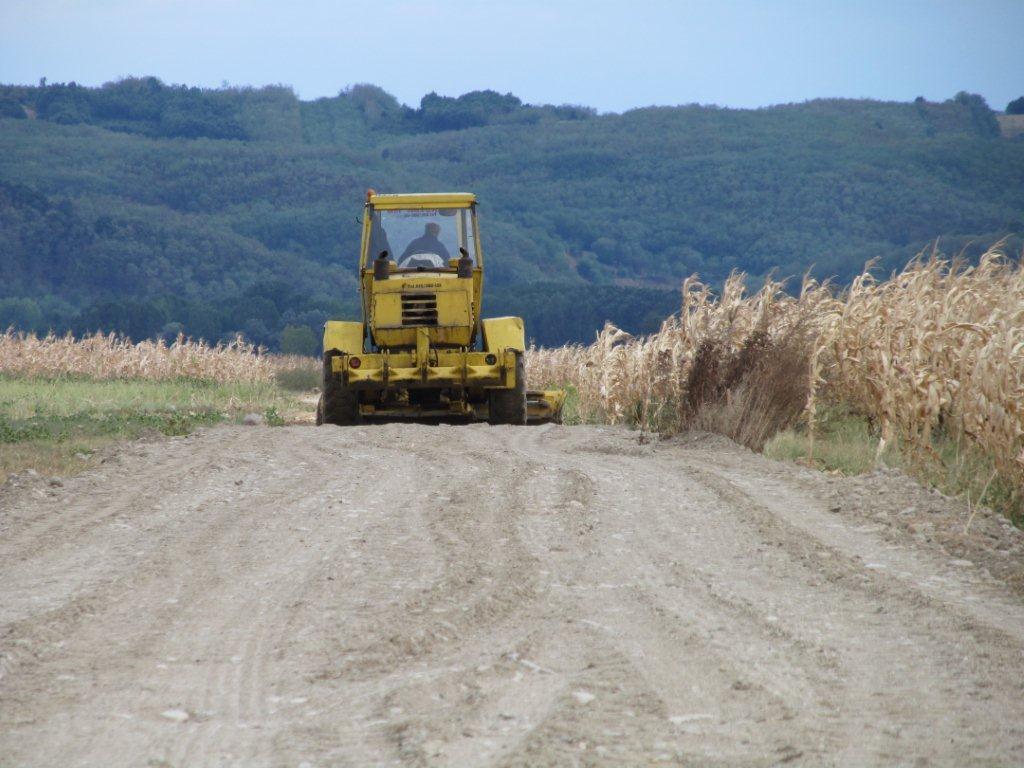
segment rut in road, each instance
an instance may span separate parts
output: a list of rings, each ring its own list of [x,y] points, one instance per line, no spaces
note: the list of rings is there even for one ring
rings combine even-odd
[[[102,466],[47,492],[37,487],[0,496],[0,765],[434,765],[777,765],[992,765],[1024,762],[1024,606],[1019,595],[978,568],[964,567],[908,536],[829,511],[825,497],[840,480],[757,456],[718,438],[640,443],[635,433],[613,428],[382,425],[350,428],[215,428],[184,438],[133,444]],[[906,504],[891,488],[879,487],[877,504]]]

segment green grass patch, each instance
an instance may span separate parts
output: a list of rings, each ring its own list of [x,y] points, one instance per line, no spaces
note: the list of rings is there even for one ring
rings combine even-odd
[[[580,408],[580,396],[577,388],[571,385],[566,385],[560,388],[565,390],[566,395],[562,410],[562,423],[566,425],[578,425],[582,423]]]
[[[0,378],[0,414],[15,419],[28,419],[42,413],[64,416],[85,413],[101,413],[119,410],[143,413],[217,410],[225,413],[261,411],[269,405],[280,404],[289,399],[275,385],[263,383],[220,384],[211,382],[188,380],[166,381],[122,380],[101,381],[78,379],[43,380],[37,379]]]
[[[0,482],[10,473],[30,468],[45,474],[66,474],[87,465],[89,457],[100,447],[117,441],[133,439],[147,433],[171,436],[184,435],[199,427],[240,420],[246,413],[260,413],[270,426],[282,425],[288,420],[280,414],[306,409],[296,399],[274,384],[245,383],[227,384],[186,380],[157,382],[143,381],[40,380],[0,378]]]
[[[950,438],[940,432],[933,436],[931,450],[922,454],[912,451],[895,440],[878,456],[880,435],[867,418],[840,406],[833,406],[823,410],[819,417],[811,454],[811,442],[806,427],[785,430],[774,437],[765,445],[764,454],[771,458],[809,464],[825,471],[837,471],[845,475],[863,474],[881,466],[900,468],[926,485],[936,488],[947,495],[961,498],[973,505],[984,505],[1004,514],[1018,525],[1024,525],[1024,493],[996,473],[991,460],[976,448]]]
[[[1024,489],[1016,487],[997,472],[990,458],[979,449],[947,437],[940,433],[932,442],[932,451],[921,456],[902,454],[900,466],[926,483],[949,495],[960,497],[974,506],[983,505],[1005,514],[1018,526],[1024,527]]]
[[[764,453],[771,458],[809,463],[825,471],[837,471],[845,475],[863,474],[878,467],[877,454],[880,438],[874,431],[866,418],[839,407],[823,409],[819,416],[813,446],[813,458],[808,458],[811,451],[811,440],[805,427],[785,430],[777,434],[766,443]],[[887,446],[881,458],[883,464],[890,465],[899,460],[898,453],[893,446]]]
[[[41,411],[28,420],[14,420],[0,414],[0,443],[11,444],[33,440],[48,440],[56,442],[66,442],[80,436],[112,436],[136,434],[148,430],[154,430],[168,436],[186,434],[196,426],[214,424],[224,420],[225,414],[215,410],[191,410],[180,412],[137,412],[129,410],[113,410],[98,412],[86,412],[67,415],[59,415]]]

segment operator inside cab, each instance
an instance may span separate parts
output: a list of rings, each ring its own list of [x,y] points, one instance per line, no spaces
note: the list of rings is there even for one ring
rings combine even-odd
[[[440,225],[435,222],[429,222],[425,226],[423,235],[411,241],[398,259],[398,267],[403,268],[430,267],[441,268],[447,265],[450,255],[448,250],[438,237],[441,231]]]
[[[461,252],[465,250],[469,259],[475,260],[475,248],[473,222],[471,209],[442,208],[432,209],[378,209],[373,212],[370,233],[370,251],[376,259],[386,250],[399,270],[450,270],[454,265],[451,260],[459,258]]]

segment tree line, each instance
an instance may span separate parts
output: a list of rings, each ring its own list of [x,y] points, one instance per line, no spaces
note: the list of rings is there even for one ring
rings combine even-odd
[[[429,94],[413,109],[374,85],[353,86],[330,98],[302,103],[288,87],[202,89],[164,84],[155,78],[132,78],[98,88],[66,84],[0,87],[0,323],[35,329],[122,331],[137,337],[181,333],[215,340],[239,333],[267,346],[300,345],[327,318],[357,314],[355,265],[363,191],[471,190],[478,193],[488,267],[486,295],[490,312],[521,314],[539,345],[589,340],[606,319],[638,332],[651,330],[678,305],[677,284],[694,271],[714,285],[732,270],[848,280],[873,258],[881,271],[897,267],[938,237],[947,251],[970,250],[1002,238],[1019,251],[1024,219],[1024,141],[1000,139],[994,114],[981,97],[963,92],[941,102],[815,101],[752,111],[692,105],[601,115],[583,107],[524,104],[513,95],[481,90],[455,98]]]

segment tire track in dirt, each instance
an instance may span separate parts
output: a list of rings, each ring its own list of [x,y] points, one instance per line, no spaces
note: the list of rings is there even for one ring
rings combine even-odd
[[[817,656],[787,654],[774,642],[760,642],[754,654],[732,644],[723,650],[707,640],[720,633],[730,637],[759,637],[758,629],[719,596],[671,583],[662,585],[650,577],[649,555],[673,540],[675,531],[658,526],[654,514],[645,521],[653,526],[641,547],[631,541],[636,533],[634,510],[653,509],[650,495],[676,491],[669,479],[658,472],[648,451],[625,445],[620,453],[611,445],[589,445],[578,451],[552,450],[550,461],[572,467],[578,452],[602,458],[588,467],[604,509],[593,510],[586,528],[599,531],[599,548],[578,572],[593,571],[592,583],[581,585],[584,593],[594,587],[605,592],[601,614],[594,611],[577,615],[578,625],[601,631],[607,644],[630,661],[635,678],[647,683],[636,690],[653,702],[653,721],[646,725],[651,732],[661,732],[661,750],[648,756],[653,760],[664,753],[699,764],[722,759],[743,760],[729,745],[735,741],[736,721],[742,718],[746,706],[722,701],[722,692],[742,691],[743,699],[756,699],[752,707],[760,712],[782,711],[775,728],[784,731],[803,701],[820,698],[828,679]],[[767,654],[774,670],[790,679],[786,687],[798,691],[776,692],[745,679],[738,661],[763,662]],[[732,710],[726,718],[731,730],[715,749],[693,750],[681,741],[679,731],[702,726],[707,746],[713,721],[721,719],[723,704]],[[685,553],[668,551],[663,555],[669,570],[678,577],[684,564],[677,562]],[[682,655],[672,659],[645,653],[645,649],[676,646]],[[780,754],[788,752],[790,746],[783,737],[772,748]],[[608,583],[629,574],[640,577],[624,583]],[[706,625],[699,617],[714,615],[714,625]],[[751,726],[750,740],[763,728]],[[627,498],[615,510],[617,495]],[[729,628],[721,626],[730,615]],[[767,624],[775,635],[779,628]]]
[[[912,602],[927,600],[931,608],[944,611],[971,625],[964,627],[974,633],[988,631],[1007,633],[1011,641],[1024,642],[1024,614],[1018,599],[1008,596],[1005,586],[959,567],[913,551],[905,545],[895,544],[874,535],[881,531],[882,525],[853,526],[837,520],[796,484],[786,484],[767,473],[760,473],[755,467],[764,464],[764,458],[751,456],[750,460],[738,465],[734,460],[712,460],[702,457],[700,464],[686,463],[687,469],[728,503],[731,509],[743,508],[750,511],[766,537],[775,536],[796,558],[809,561],[816,570],[823,572],[847,566],[837,579],[855,575],[860,587],[892,591],[892,596]],[[962,600],[962,592],[975,593],[985,592],[985,600]]]
[[[991,579],[958,570],[904,536],[837,517],[822,506],[813,474],[765,461],[717,440],[639,443],[636,434],[613,428],[432,427],[396,424],[361,428],[218,428],[188,438],[128,447],[101,469],[72,480],[45,501],[27,494],[0,496],[0,652],[8,664],[0,682],[0,765],[339,765],[633,765],[1012,764],[1024,760],[1024,605]]]
[[[631,492],[655,487],[655,497],[636,501],[647,512],[641,532],[646,532],[644,552],[651,553],[675,538],[678,561],[671,566],[689,588],[690,595],[671,595],[662,590],[644,590],[665,607],[686,608],[690,617],[715,616],[714,623],[698,622],[699,637],[713,638],[720,634],[714,625],[731,614],[736,620],[719,655],[726,662],[738,654],[746,673],[769,672],[772,678],[755,682],[755,688],[778,689],[780,671],[806,671],[817,693],[814,721],[831,713],[878,711],[877,699],[890,681],[885,674],[873,674],[868,685],[856,684],[863,671],[878,666],[871,649],[891,644],[894,637],[913,648],[890,648],[895,668],[913,670],[910,676],[896,674],[900,684],[878,714],[890,730],[910,737],[916,727],[923,742],[934,738],[934,723],[944,718],[953,733],[969,726],[998,737],[999,729],[968,723],[957,707],[941,700],[931,721],[915,712],[916,701],[925,714],[943,680],[952,691],[961,680],[990,675],[997,669],[1019,665],[1019,637],[1005,632],[1014,626],[1013,612],[995,635],[979,639],[977,623],[955,619],[945,622],[946,638],[936,640],[937,606],[897,586],[890,588],[883,576],[869,569],[863,580],[865,560],[851,553],[831,553],[806,530],[794,535],[777,515],[688,462],[680,462],[679,450],[622,445],[619,450],[598,440],[596,445],[577,444],[572,451],[561,445],[551,453],[553,461],[587,452],[599,457],[599,474],[616,480]],[[894,600],[904,615],[863,618],[857,629],[874,640],[861,648],[848,648],[826,620],[817,631],[794,634],[787,629],[808,623],[801,614],[826,586],[830,592],[838,585],[844,589],[834,602],[864,617],[889,609],[883,604]],[[690,529],[691,538],[714,546],[687,546],[687,539],[659,529],[657,510],[666,496],[695,501],[714,515],[684,516],[701,525]],[[1019,708],[1020,686],[1010,682],[998,694],[990,688],[974,688],[992,703],[981,704],[983,721]],[[837,728],[819,747],[826,755],[865,749],[863,723],[856,717],[845,735]],[[788,617],[774,595],[750,583],[760,570],[765,581],[791,597]],[[864,582],[881,580],[885,599],[877,601],[878,588],[851,610]],[[717,524],[726,515],[737,520],[725,528],[731,541],[709,538],[709,524]],[[745,658],[735,637],[760,638],[765,646]],[[783,720],[806,708],[806,702],[793,695]],[[894,737],[874,740],[879,756],[896,747]],[[570,432],[554,432],[556,442],[568,442]],[[856,669],[846,669],[853,651],[859,656]],[[621,550],[604,556],[605,563],[625,554]],[[837,558],[809,557],[820,550]],[[791,648],[789,655],[776,652],[779,644]],[[780,731],[792,730],[783,722],[772,726]],[[697,480],[697,487],[685,487],[687,477]],[[965,645],[978,656],[963,657]],[[1019,729],[1013,747],[1021,750]],[[813,723],[807,722],[802,729],[813,733]],[[760,550],[767,556],[763,564],[756,556]],[[615,483],[601,497],[610,498]],[[733,563],[747,561],[740,570]],[[703,594],[703,605],[693,597]],[[741,677],[739,687],[749,688]],[[638,481],[627,485],[627,476]],[[766,669],[764,658],[773,659]]]

